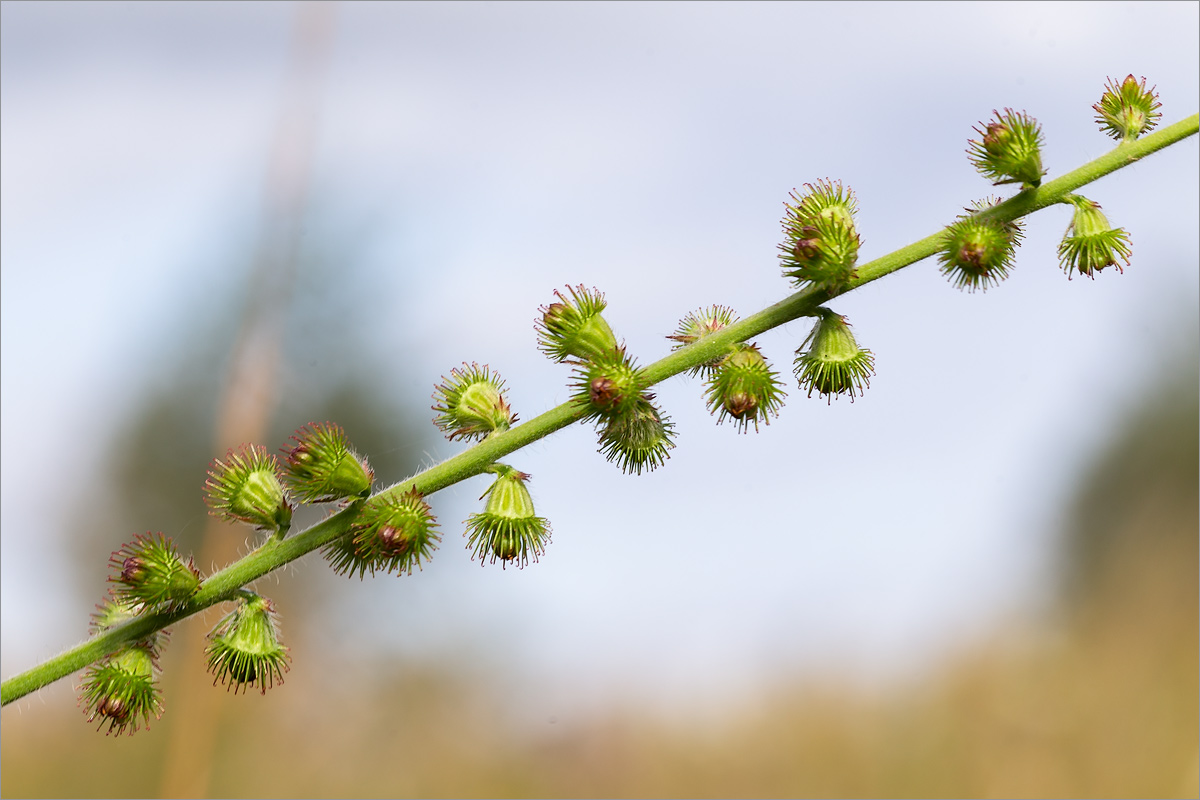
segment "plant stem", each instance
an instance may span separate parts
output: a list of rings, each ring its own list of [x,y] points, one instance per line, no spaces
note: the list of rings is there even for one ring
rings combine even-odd
[[[347,533],[362,504],[361,500],[317,524],[284,540],[272,538],[248,555],[207,578],[191,601],[173,611],[146,614],[94,637],[0,684],[0,705],[5,705],[76,671],[179,620],[219,603],[237,598],[243,586]],[[804,289],[745,319],[674,352],[644,368],[642,377],[648,387],[727,353],[728,347],[801,317],[813,315],[822,303],[937,253],[943,242],[942,230],[857,268],[856,278],[837,291]],[[495,461],[585,417],[586,407],[570,400],[525,423],[490,437],[467,450],[380,493],[397,494],[414,487],[426,496],[487,470]],[[1120,144],[1110,152],[1034,190],[1025,191],[981,213],[1007,222],[1062,201],[1070,192],[1198,132],[1200,115],[1194,115],[1135,141]]]

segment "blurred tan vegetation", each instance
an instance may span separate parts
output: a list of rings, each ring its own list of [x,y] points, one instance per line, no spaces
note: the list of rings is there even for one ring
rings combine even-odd
[[[208,702],[223,705],[207,785],[213,796],[1197,796],[1200,765],[1198,482],[1198,407],[1195,376],[1163,387],[1082,480],[1061,545],[1061,594],[1036,624],[1001,631],[915,680],[871,689],[833,677],[803,676],[765,686],[752,703],[698,723],[616,706],[605,718],[564,721],[538,729],[515,724],[503,693],[503,678],[465,669],[469,657],[449,663],[338,664],[334,658],[289,675],[285,689],[241,698],[213,688]],[[168,717],[135,737],[115,739],[96,734],[64,700],[66,681],[2,716],[3,796],[156,796],[163,788],[167,726],[189,722],[170,719],[172,681],[208,684],[201,664],[173,662],[167,650]],[[180,625],[175,636],[199,637],[214,619]],[[322,644],[293,639],[292,646],[314,660]]]

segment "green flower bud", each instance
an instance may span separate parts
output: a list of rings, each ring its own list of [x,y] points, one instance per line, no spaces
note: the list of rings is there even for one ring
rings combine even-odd
[[[505,567],[510,561],[523,568],[531,558],[535,563],[550,540],[551,531],[547,520],[536,515],[531,497],[525,485],[530,476],[504,464],[495,464],[488,470],[497,475],[496,479],[480,499],[487,498],[484,512],[471,515],[467,521],[468,548],[473,550],[473,558],[478,557],[481,563],[494,563],[498,558]]]
[[[795,203],[784,203],[787,210],[783,223],[785,239],[779,246],[784,275],[790,277],[797,286],[809,285],[826,289],[839,289],[855,277],[855,266],[861,241],[856,232],[854,219],[857,203],[852,190],[844,190],[840,182],[819,181],[816,185],[806,184],[807,191],[799,196],[793,191],[791,196]]]
[[[157,667],[152,649],[142,644],[134,644],[103,660],[89,665],[79,686],[80,702],[89,723],[99,718],[98,730],[108,724],[107,734],[135,733],[143,724],[148,728],[151,715],[158,719],[164,713],[161,693],[154,679]]]
[[[508,430],[518,419],[505,397],[504,382],[497,373],[490,372],[488,366],[468,365],[464,362],[462,369],[452,369],[449,379],[443,378],[443,383],[435,388],[433,410],[439,413],[433,422],[452,441],[457,438],[481,440],[491,433]]]
[[[1129,234],[1121,228],[1112,228],[1098,203],[1078,195],[1070,195],[1062,201],[1075,207],[1074,216],[1058,249],[1060,264],[1070,279],[1077,272],[1094,279],[1094,273],[1114,265],[1120,273],[1124,271],[1117,261],[1118,256],[1128,265],[1131,252],[1131,240]]]
[[[1006,278],[1011,267],[1015,249],[1023,239],[1021,221],[1004,222],[996,221],[982,213],[1000,200],[976,202],[973,208],[963,209],[969,213],[961,217],[944,230],[944,244],[938,256],[943,274],[947,275],[957,288],[973,292],[978,289],[985,290]]]
[[[801,224],[809,224],[822,217],[837,220],[848,226],[853,227],[854,223],[853,215],[857,212],[857,199],[851,189],[844,189],[840,181],[818,180],[816,184],[805,184],[807,191],[801,196],[791,193],[792,198],[797,201],[794,206],[787,204],[790,211],[789,217]]]
[[[542,316],[535,321],[539,349],[556,362],[571,361],[587,362],[611,357],[618,347],[614,334],[600,313],[607,307],[604,296],[595,289],[589,290],[582,285],[573,288],[568,286],[569,300],[556,290],[557,301],[539,309]]]
[[[1157,125],[1162,115],[1158,110],[1161,106],[1154,88],[1147,90],[1145,77],[1139,83],[1131,73],[1118,85],[1110,78],[1100,101],[1092,107],[1097,112],[1096,121],[1104,133],[1119,141],[1135,141],[1141,134],[1151,132]]]
[[[96,605],[96,610],[91,616],[89,631],[93,636],[103,633],[136,617],[145,607],[137,603],[110,596],[101,603]],[[144,639],[134,643],[148,650],[156,660],[161,649],[169,637],[169,631],[162,629],[154,632]]]
[[[306,503],[326,502],[369,495],[374,475],[366,460],[352,450],[342,428],[334,423],[311,423],[301,428],[291,437],[295,444],[290,450],[285,450],[285,476],[292,490]]]
[[[721,361],[708,380],[706,388],[706,400],[710,413],[718,413],[718,425],[729,418],[734,420],[742,434],[753,424],[757,433],[759,421],[769,425],[771,416],[776,416],[786,395],[776,373],[770,367],[755,344],[738,343]]]
[[[1003,114],[995,110],[996,120],[974,130],[982,136],[982,140],[969,140],[968,156],[976,168],[995,185],[1021,183],[1023,189],[1036,188],[1045,172],[1041,163],[1040,148],[1044,142],[1038,122],[1023,112],[1018,113],[1006,108]]]
[[[642,470],[651,471],[662,465],[669,457],[669,450],[674,448],[673,435],[674,426],[653,404],[654,395],[642,392],[631,407],[621,413],[609,417],[601,428],[599,437],[600,451],[611,462],[617,462],[625,473],[641,474]]]
[[[200,576],[191,559],[185,565],[171,542],[160,533],[155,535],[136,536],[133,541],[112,554],[109,562],[114,571],[109,580],[114,583],[113,596],[116,603],[139,609],[148,608],[173,608],[187,601],[199,590]]]
[[[356,571],[361,579],[368,570],[373,576],[377,569],[388,573],[410,574],[413,567],[421,568],[423,559],[428,561],[439,539],[435,517],[415,486],[405,493],[377,495],[365,503],[349,534],[326,546],[325,552],[337,573],[353,576]]]
[[[92,634],[98,634],[120,625],[136,617],[140,609],[138,604],[114,598],[110,596],[101,603],[96,605],[96,611],[92,613],[89,629]]]
[[[641,372],[623,349],[619,349],[604,359],[587,362],[577,366],[573,381],[576,401],[588,407],[590,418],[607,418],[625,413],[635,405],[641,392]]]
[[[209,635],[209,642],[205,650],[208,671],[214,675],[214,684],[223,683],[236,694],[248,687],[258,687],[262,695],[276,683],[283,683],[283,673],[290,670],[288,649],[280,644],[276,628],[276,617],[271,600],[248,592],[236,609],[221,620]]]
[[[819,319],[799,350],[795,362],[795,373],[801,389],[807,389],[809,398],[814,390],[832,400],[834,395],[849,394],[852,402],[856,394],[861,395],[865,386],[869,386],[869,377],[874,374],[874,357],[872,353],[859,347],[844,317],[824,308],[818,308]]]
[[[290,526],[292,512],[277,474],[278,465],[274,456],[268,454],[265,448],[253,445],[245,445],[237,451],[229,450],[225,462],[215,458],[206,483],[206,500],[214,516],[229,521],[243,521],[261,529],[274,531],[278,537],[284,535]]]
[[[665,337],[676,342],[672,350],[678,350],[700,340],[706,336],[724,329],[737,321],[737,315],[728,307],[714,305],[707,309],[701,309],[690,313],[681,320],[674,334]],[[689,374],[694,376],[709,375],[720,362],[719,358],[693,368]]]

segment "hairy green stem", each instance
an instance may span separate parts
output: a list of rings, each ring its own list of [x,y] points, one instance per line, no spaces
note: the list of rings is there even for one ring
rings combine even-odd
[[[150,613],[98,635],[0,684],[0,705],[7,704],[72,673],[152,633],[215,604],[237,598],[243,586],[345,534],[361,508],[361,501],[287,539],[271,539],[243,558],[208,577],[188,603],[168,612]],[[943,241],[942,230],[900,249],[856,268],[857,277],[836,292],[807,288],[745,319],[646,366],[641,374],[647,387],[719,357],[733,345],[803,316],[811,316],[823,302],[938,253]],[[425,496],[486,471],[495,461],[585,417],[586,407],[570,400],[517,427],[495,434],[460,454],[382,491],[394,495],[415,487]],[[1135,141],[1120,144],[1110,152],[1038,188],[1023,192],[981,213],[1008,222],[1059,202],[1077,189],[1199,131],[1200,115],[1194,115]]]

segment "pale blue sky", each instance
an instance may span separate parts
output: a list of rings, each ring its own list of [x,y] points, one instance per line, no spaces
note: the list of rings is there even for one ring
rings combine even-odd
[[[864,261],[931,233],[992,189],[966,162],[966,141],[996,107],[1026,110],[1043,124],[1050,178],[1110,149],[1091,112],[1107,78],[1133,72],[1158,86],[1168,124],[1198,110],[1197,3],[877,4],[468,4],[338,4],[329,72],[321,89],[314,180],[323,206],[371,230],[356,270],[370,279],[369,309],[402,292],[406,313],[378,318],[373,345],[384,355],[418,340],[428,388],[462,360],[487,362],[504,375],[525,420],[565,399],[566,372],[535,350],[531,319],[557,286],[585,282],[608,294],[610,322],[644,363],[665,354],[676,319],[696,307],[722,302],[747,315],[788,294],[775,257],[783,201],[792,188],[819,178],[842,179],[858,193]],[[344,601],[315,630],[363,648],[373,609],[411,603],[421,622],[385,638],[387,647],[414,654],[450,652],[465,641],[528,679],[541,703],[587,702],[613,688],[670,701],[746,692],[758,677],[801,666],[883,674],[919,665],[1016,613],[1038,617],[1053,529],[1065,491],[1161,362],[1197,340],[1197,142],[1193,139],[1083,190],[1134,237],[1134,262],[1124,273],[1067,282],[1054,255],[1070,212],[1051,208],[1032,218],[1011,279],[983,295],[957,292],[928,261],[834,302],[879,362],[870,390],[856,403],[806,400],[795,386],[778,422],[746,437],[709,420],[696,382],[677,377],[657,391],[681,436],[669,464],[648,477],[626,477],[596,454],[590,429],[570,429],[509,459],[534,477],[534,498],[556,533],[542,562],[522,572],[479,569],[459,546],[456,529],[486,485],[477,479],[433,498],[448,541],[421,577],[344,585]],[[94,599],[77,595],[54,560],[71,541],[57,499],[104,468],[104,431],[114,430],[164,357],[156,345],[189,309],[241,277],[201,265],[225,263],[258,218],[264,162],[284,96],[291,4],[5,4],[2,8],[2,470],[3,670],[6,676],[73,642]],[[799,321],[757,340],[785,374],[809,324]],[[461,449],[444,442],[427,462]],[[306,580],[316,561],[284,580]],[[23,598],[40,588],[37,614]],[[134,532],[111,531],[114,549]]]

